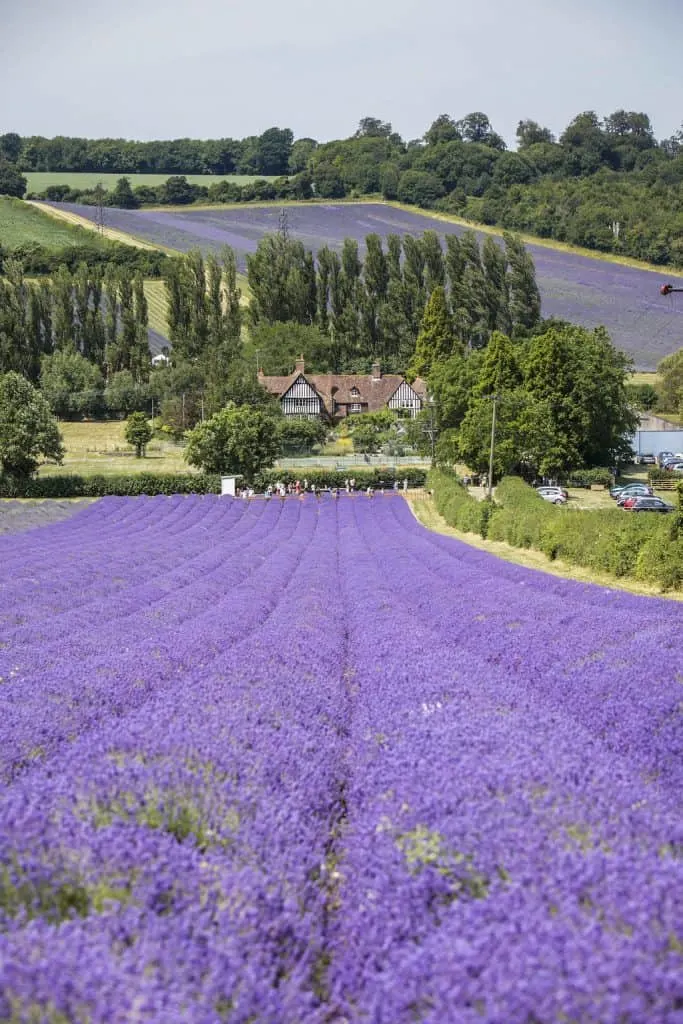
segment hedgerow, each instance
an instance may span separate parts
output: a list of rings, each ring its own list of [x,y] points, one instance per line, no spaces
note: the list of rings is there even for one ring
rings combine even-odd
[[[55,498],[152,495],[164,495],[198,493],[220,493],[220,477],[207,474],[139,473],[128,475],[102,475],[84,476],[75,474],[48,476],[20,480],[7,477],[0,477],[0,498]]]
[[[483,537],[487,534],[491,504],[487,501],[478,501],[470,494],[454,473],[446,469],[430,471],[427,482],[434,495],[434,500],[437,510],[444,518],[448,524],[464,532],[475,533]]]
[[[667,590],[683,586],[683,522],[680,514],[667,516],[632,514],[616,508],[585,510],[555,507],[546,502],[519,478],[507,477],[496,487],[496,499],[486,525],[486,536],[491,540],[505,541],[514,547],[539,549],[550,558],[619,577],[630,576]],[[457,481],[453,475],[439,471],[430,475],[430,485],[433,489],[437,509],[450,524],[466,532],[482,532],[476,527],[477,511],[471,506],[482,506]],[[487,515],[482,509],[478,517]]]

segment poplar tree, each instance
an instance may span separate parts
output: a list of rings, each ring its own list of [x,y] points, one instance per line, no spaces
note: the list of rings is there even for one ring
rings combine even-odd
[[[328,332],[330,324],[329,317],[330,289],[330,249],[324,245],[318,252],[317,257],[316,288],[316,317],[318,326],[324,333]]]
[[[487,327],[490,332],[499,331],[510,334],[512,328],[509,304],[509,291],[508,268],[506,254],[502,247],[496,243],[491,236],[487,236],[482,247],[482,266],[484,274],[484,291],[483,298],[486,311]]]
[[[73,285],[71,276],[66,267],[60,266],[53,278],[53,315],[54,347],[58,350],[64,350],[70,348],[75,348],[74,341],[74,318]]]
[[[425,290],[428,297],[436,287],[446,287],[446,278],[443,251],[439,235],[433,230],[428,230],[423,233],[421,241],[425,267],[424,276]]]
[[[148,305],[144,290],[144,282],[141,274],[137,273],[133,279],[133,302],[135,331],[134,342],[131,349],[129,361],[129,368],[136,383],[145,383],[149,378],[151,362],[149,345],[148,322]]]
[[[504,239],[509,270],[510,312],[513,331],[517,328],[527,331],[537,326],[541,318],[541,297],[536,280],[533,260],[523,242],[515,236],[505,232]]]
[[[417,340],[415,351],[409,370],[409,376],[428,377],[434,365],[447,359],[454,350],[454,335],[452,323],[443,287],[436,287],[432,293],[425,308]]]
[[[389,279],[389,271],[380,236],[376,234],[366,236],[366,254],[363,266],[363,284],[360,294],[361,308],[362,342],[364,353],[370,353],[375,357],[382,355],[384,346],[381,336],[381,322],[379,314],[386,297]]]
[[[410,323],[413,336],[416,337],[420,329],[421,320],[425,307],[426,297],[424,283],[424,272],[425,268],[423,248],[421,242],[409,235],[405,235],[403,239],[403,250],[405,258],[403,268],[403,279],[406,301],[406,314]]]

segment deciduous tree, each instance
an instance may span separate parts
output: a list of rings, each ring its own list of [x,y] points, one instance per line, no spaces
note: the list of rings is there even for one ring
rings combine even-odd
[[[278,454],[279,448],[278,432],[275,419],[263,411],[245,406],[222,409],[204,423],[197,426],[187,436],[185,458],[190,464],[210,473],[230,473],[243,476],[249,482],[262,469],[271,466]]]
[[[58,426],[44,397],[20,374],[12,372],[0,377],[0,464],[2,475],[20,478],[25,478],[34,473],[41,459],[62,463],[64,450]]]

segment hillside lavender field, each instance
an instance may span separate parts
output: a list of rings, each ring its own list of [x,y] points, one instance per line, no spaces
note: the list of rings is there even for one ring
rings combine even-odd
[[[683,1005],[682,606],[559,579],[524,569],[423,529],[400,496],[343,495],[250,501],[209,496],[103,499],[62,522],[0,539],[0,1021],[35,1022],[246,1024],[557,1024],[679,1024]]]
[[[667,278],[667,271],[653,272],[546,247],[530,244],[543,301],[543,316],[562,318],[589,327],[605,325],[616,345],[632,355],[638,370],[654,370],[659,360],[683,345],[683,303],[659,295],[659,287]],[[189,209],[180,211],[106,209],[105,217],[107,225],[147,241],[184,252],[197,247],[206,253],[228,245],[235,249],[241,269],[245,269],[245,254],[255,251],[260,238],[266,233],[277,231],[280,214],[279,206]],[[344,237],[351,237],[362,243],[369,233],[418,235],[431,228],[442,235],[463,233],[464,227],[421,214],[416,214],[382,204],[303,204],[286,206],[290,233],[315,252],[325,244],[340,250]],[[96,219],[96,208],[75,204],[52,204],[92,220]]]

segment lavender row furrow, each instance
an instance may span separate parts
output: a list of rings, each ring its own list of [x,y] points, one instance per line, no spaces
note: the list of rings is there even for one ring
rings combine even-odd
[[[99,634],[103,623],[131,643],[137,631],[148,630],[150,621],[156,629],[175,621],[175,616],[189,613],[199,597],[198,591],[211,586],[212,579],[216,577],[218,594],[224,591],[226,577],[236,579],[249,547],[261,546],[272,532],[273,516],[262,521],[260,505],[252,515],[226,516],[211,523],[212,544],[208,545],[205,528],[187,530],[182,542],[173,553],[173,561],[157,557],[158,549],[149,551],[153,565],[145,565],[144,556],[136,560],[132,553],[130,567],[118,569],[114,582],[98,586],[80,594],[80,598],[59,614],[51,610],[47,636],[42,631],[40,621],[46,613],[39,598],[31,608],[32,615],[22,615],[21,625],[2,630],[3,653],[0,657],[0,672],[6,659],[17,661],[22,646],[32,648],[39,639],[43,661],[49,659],[54,647],[59,655],[66,637],[73,651],[75,637],[90,646],[101,646]],[[73,561],[65,575],[63,593],[69,593],[73,581],[80,580],[82,565],[80,557]],[[123,559],[129,542],[127,536],[121,549],[109,552]],[[92,622],[97,622],[99,630],[93,635]]]
[[[5,600],[25,612],[21,606],[22,598],[30,611],[38,602],[51,605],[51,614],[59,614],[65,606],[64,572],[78,573],[80,585],[79,604],[96,593],[115,589],[131,578],[137,566],[140,578],[150,578],[183,563],[184,545],[191,539],[206,547],[206,535],[226,518],[232,519],[236,513],[216,504],[214,497],[202,504],[201,515],[181,496],[165,500],[163,507],[145,498],[134,499],[140,503],[140,514],[123,531],[124,522],[114,519],[112,528],[109,503],[117,499],[103,499],[74,519],[74,535],[66,534],[56,539],[53,530],[31,534],[13,546],[11,555],[3,563],[6,573],[2,591]],[[183,536],[183,547],[170,545],[168,540],[179,533]],[[28,582],[34,585],[26,600],[25,586]],[[104,565],[102,559],[103,545],[109,557]],[[125,572],[125,580],[121,579],[119,572]]]
[[[343,625],[335,614],[336,531],[333,517],[309,518],[307,548],[272,553],[272,562],[281,562],[280,585],[270,588],[275,604],[259,632],[216,659],[209,673],[197,666],[138,710],[76,742],[53,769],[40,770],[11,786],[0,804],[0,851],[10,867],[0,888],[0,1020],[12,1010],[19,1021],[50,1011],[64,1019],[115,1022],[154,1020],[301,1022],[316,1018],[316,979],[324,954],[322,943],[325,891],[317,879],[325,859],[342,729],[338,700],[344,664]],[[303,643],[282,644],[284,636],[298,637],[311,629],[320,637],[313,651]]]
[[[480,660],[483,669],[499,668],[542,703],[548,714],[569,716],[616,753],[630,757],[645,772],[676,793],[683,784],[683,716],[681,712],[681,685],[683,671],[677,639],[683,627],[683,608],[670,602],[640,599],[640,605],[601,607],[583,604],[580,588],[544,598],[542,590],[531,587],[521,597],[496,576],[496,599],[492,602],[488,596],[494,583],[490,571],[473,573],[461,570],[459,556],[466,546],[452,540],[435,558],[423,534],[414,535],[413,522],[404,518],[405,502],[391,502],[390,509],[404,525],[399,535],[386,529],[386,514],[367,516],[364,534],[377,558],[402,536],[393,560],[413,583],[399,595],[437,634],[448,638],[456,660],[466,651]],[[468,610],[450,600],[454,587],[467,590]]]
[[[401,594],[413,591],[401,561],[412,539],[402,536],[393,553],[368,547],[378,539],[368,523],[386,526],[387,510],[355,507],[344,524],[347,571],[342,585],[354,596],[349,615],[349,661],[355,665],[356,704],[349,746],[352,769],[347,794],[348,813],[338,871],[341,875],[330,981],[330,1003],[341,1019],[380,1022],[486,1021],[509,1024],[554,1021],[676,1021],[683,992],[683,964],[680,921],[683,910],[683,826],[678,805],[569,717],[549,716],[521,678],[511,678],[500,665],[486,664],[466,644],[434,631],[404,601],[392,599],[387,580],[401,581]],[[489,641],[504,647],[507,638],[494,632]],[[463,611],[470,599],[464,594],[453,602]],[[490,591],[488,605],[494,608],[499,596]],[[354,585],[359,573],[365,582],[361,592]],[[481,597],[471,610],[487,608]],[[421,549],[416,527],[412,540]]]
[[[289,544],[280,559],[266,556],[274,551],[276,531],[255,563],[247,548],[242,565],[236,553],[230,567],[230,582],[219,601],[204,605],[178,624],[146,630],[139,642],[129,644],[125,637],[119,640],[122,649],[117,653],[105,642],[111,638],[104,623],[100,625],[102,642],[95,645],[96,653],[84,659],[71,654],[68,643],[63,648],[64,659],[42,667],[39,646],[34,664],[10,673],[0,691],[0,717],[3,722],[3,743],[0,752],[0,778],[10,779],[57,753],[64,744],[84,730],[96,728],[107,716],[124,714],[129,707],[137,707],[159,689],[196,664],[207,668],[219,653],[242,641],[251,631],[256,630],[273,608],[273,596],[309,541],[315,521],[301,516],[299,503],[290,503],[283,511],[280,539]],[[92,626],[97,640],[97,623]]]

